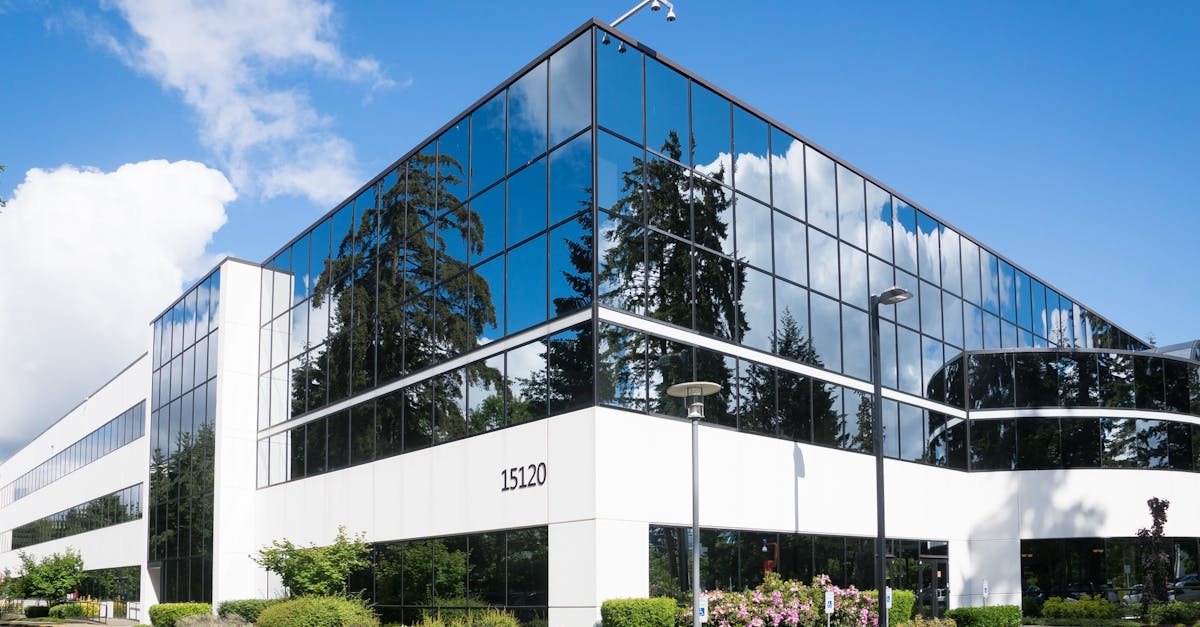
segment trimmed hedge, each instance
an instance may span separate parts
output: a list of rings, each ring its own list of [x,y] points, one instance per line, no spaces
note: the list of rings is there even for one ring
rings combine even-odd
[[[1197,623],[1200,619],[1200,602],[1181,602],[1178,601],[1166,604],[1158,604],[1152,605],[1146,617],[1146,621],[1152,625],[1165,624],[1169,625]]]
[[[967,607],[954,609],[946,611],[945,616],[954,620],[958,627],[1020,627],[1022,623],[1022,612],[1020,607],[1013,605],[999,605],[1001,606]]]
[[[99,617],[99,607],[98,603],[92,602],[70,602],[60,604],[50,607],[49,612],[49,617],[62,618],[87,617]]]
[[[912,620],[914,608],[916,604],[916,597],[914,592],[909,590],[892,590],[892,606],[888,613],[888,623],[889,627],[898,627]],[[861,593],[877,601],[877,593],[873,590],[868,590]]]
[[[949,618],[926,618],[918,614],[909,621],[902,623],[902,627],[957,627],[955,621]],[[893,607],[895,607],[895,596],[893,596]],[[889,613],[889,623],[891,622]]]
[[[1025,617],[1022,622],[1026,625],[1042,625],[1050,627],[1140,627],[1141,623],[1137,621],[1114,618],[1099,619],[1081,618],[1057,618],[1035,617]]]
[[[633,598],[611,599],[604,601],[601,608],[602,627],[674,627],[676,618],[677,606],[675,599],[667,597],[656,597],[654,598]]]
[[[49,617],[50,608],[46,606],[36,605],[25,607],[23,611],[26,618],[34,619],[35,618],[44,618]]]
[[[250,623],[256,623],[261,612],[268,607],[282,602],[287,599],[245,599],[225,601],[221,603],[218,609],[218,615],[224,619],[239,618]]]
[[[165,603],[152,606],[148,609],[151,622],[154,627],[175,627],[175,622],[181,617],[198,614],[212,614],[212,608],[210,604],[204,603]]]
[[[1069,601],[1059,597],[1049,597],[1043,604],[1041,610],[1042,616],[1049,618],[1069,618],[1076,619],[1081,618],[1104,619],[1119,617],[1121,612],[1121,607],[1099,596],[1082,595],[1077,601]]]
[[[378,627],[379,621],[370,607],[360,599],[331,596],[307,596],[295,598],[267,606],[259,615],[256,624],[261,627]]]

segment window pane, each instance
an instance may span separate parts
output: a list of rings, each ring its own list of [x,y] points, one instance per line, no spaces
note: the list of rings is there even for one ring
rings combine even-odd
[[[772,349],[774,307],[773,292],[773,280],[771,276],[742,264],[738,264],[744,286],[741,294],[740,311],[742,315],[741,332],[741,343],[765,351]]]
[[[688,140],[688,81],[683,75],[653,59],[647,57],[645,61],[646,87],[646,145],[649,149],[681,162],[686,162],[687,156],[685,151]],[[628,98],[628,94],[622,94],[621,98]]]
[[[771,157],[772,203],[774,207],[800,219],[805,219],[804,144],[777,128],[771,127]]]
[[[470,118],[464,118],[444,132],[438,139],[438,159],[439,207],[443,210],[452,208],[468,198],[468,179],[470,124]],[[356,208],[360,217],[356,222],[356,229],[361,236],[363,230],[361,218],[365,213],[362,207],[358,207],[356,201]],[[373,206],[373,190],[367,190],[372,202],[368,203]]]
[[[1101,432],[1101,420],[1097,418],[1061,418],[1062,438],[1062,459],[1064,468],[1099,468],[1101,464],[1102,437]]]
[[[516,332],[545,321],[547,316],[547,250],[545,237],[538,237],[508,252],[508,265],[510,274],[507,319],[509,335]]]
[[[734,181],[736,190],[754,197],[764,202],[769,202],[771,198],[770,189],[768,137],[769,133],[767,123],[739,106],[733,105],[734,141]]]
[[[1058,402],[1058,389],[1059,385],[1056,358],[1055,353],[1017,353],[1015,357],[1015,374],[1014,378],[1015,400],[1017,407],[1055,407]]]
[[[596,46],[597,62],[597,111],[599,124],[635,141],[641,141],[643,137],[642,122],[642,93],[643,85],[642,70],[643,54],[613,37],[598,32],[597,37],[601,44]]]
[[[692,149],[691,162],[697,171],[728,185],[732,185],[731,140],[731,105],[728,100],[694,81],[691,85],[692,111]]]
[[[894,247],[895,261],[897,266],[913,274],[917,274],[917,224],[916,209],[898,199],[894,199],[892,228],[894,237]]]
[[[805,164],[807,195],[808,222],[812,225],[818,227],[831,234],[837,234],[837,211],[835,169],[833,160],[806,145],[805,150]]]
[[[601,208],[638,220],[644,220],[643,179],[644,151],[640,148],[606,133],[600,133],[597,139],[597,202]]]
[[[870,368],[869,328],[868,315],[864,312],[846,305],[842,305],[843,372],[848,375],[863,380],[871,380]]]
[[[591,134],[584,134],[574,140],[569,144],[558,149],[551,155],[550,166],[550,224],[555,224],[581,211],[590,210],[592,203],[591,189],[592,185]]]
[[[520,242],[532,235],[546,229],[547,225],[547,169],[545,160],[540,160],[508,179],[508,230],[509,246]]]
[[[591,34],[584,34],[555,53],[549,62],[550,98],[550,144],[555,145],[589,125],[591,120]]]
[[[801,284],[808,284],[807,265],[807,258],[806,229],[802,223],[776,211],[773,216],[774,245],[780,251],[775,266],[775,274]]]
[[[852,171],[838,164],[837,169],[837,196],[839,223],[839,237],[844,241],[865,250],[867,246],[865,223],[865,207],[864,182],[862,178]]]
[[[505,205],[505,184],[493,187],[472,201],[470,207],[475,219],[471,223],[471,244],[473,248],[470,258],[472,263],[489,258],[502,250],[505,245],[505,226],[506,222]]]
[[[862,309],[867,309],[869,300],[868,285],[867,255],[863,252],[846,244],[840,244],[840,267],[841,299]]]
[[[833,237],[811,228],[808,230],[809,240],[809,263],[811,280],[809,286],[837,299],[839,292],[838,252],[837,242]]]
[[[1016,460],[1016,425],[1014,419],[1003,419],[999,420],[974,420],[971,425],[971,469],[976,470],[1011,470],[1015,468]]]
[[[472,190],[479,190],[502,177],[505,172],[505,148],[506,144],[505,127],[506,112],[505,114],[506,93],[502,91],[472,113],[470,185]]]
[[[508,95],[509,150],[508,157],[510,172],[531,161],[547,150],[547,63],[543,62],[523,76],[509,88]]]
[[[968,377],[971,409],[989,409],[1012,408],[1014,404],[1012,354],[972,354],[969,359]]]
[[[838,302],[832,300],[816,294],[811,294],[811,310],[813,347],[817,355],[816,359],[817,365],[836,372],[841,369],[840,331],[841,327]]]
[[[735,214],[736,218],[736,255],[739,260],[745,261],[759,268],[772,272],[772,213],[769,207],[747,197],[739,196],[736,200]]]
[[[940,241],[939,233],[942,227],[937,221],[923,212],[918,212],[918,229],[919,277],[929,281],[936,285],[940,285],[940,268],[941,264]]]
[[[870,253],[888,261],[892,259],[893,242],[892,237],[892,207],[890,194],[881,189],[872,183],[866,182],[867,235]]]
[[[560,316],[591,305],[593,253],[593,231],[590,213],[581,213],[574,219],[559,226],[549,234],[550,254],[550,302],[553,316]]]
[[[961,237],[956,231],[942,226],[940,230],[942,287],[955,295],[961,295],[961,266],[960,247]]]
[[[1061,466],[1060,433],[1058,418],[1029,417],[1017,421],[1018,432],[1017,453],[1017,468],[1024,470],[1057,468]]]

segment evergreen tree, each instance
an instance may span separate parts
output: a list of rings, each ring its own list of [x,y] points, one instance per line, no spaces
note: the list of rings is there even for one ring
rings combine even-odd
[[[1142,615],[1146,616],[1152,603],[1166,603],[1168,599],[1168,585],[1172,557],[1168,551],[1164,531],[1170,501],[1153,497],[1147,501],[1153,523],[1150,528],[1142,528],[1137,531],[1139,553],[1143,575],[1143,592],[1141,596]]]

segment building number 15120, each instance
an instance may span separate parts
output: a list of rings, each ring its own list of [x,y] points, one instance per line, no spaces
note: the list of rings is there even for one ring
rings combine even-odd
[[[501,470],[502,480],[502,486],[501,491],[507,491],[534,487],[544,485],[546,481],[547,467],[545,463],[530,464]]]

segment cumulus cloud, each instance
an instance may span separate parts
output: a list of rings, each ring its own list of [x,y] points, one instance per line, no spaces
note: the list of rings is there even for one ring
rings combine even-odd
[[[199,115],[201,140],[218,155],[240,189],[257,188],[265,196],[301,194],[320,204],[334,203],[356,187],[353,149],[347,141],[330,131],[331,119],[316,110],[301,85],[284,83],[287,72],[295,69],[314,70],[324,76],[368,84],[371,90],[394,86],[374,58],[346,56],[336,44],[332,5],[318,0],[185,0],[173,3],[155,0],[117,0],[114,6],[128,23],[133,35],[125,40],[89,27],[94,41],[117,54],[127,64],[155,78],[165,87],[178,92]]]
[[[225,206],[236,198],[234,188],[222,173],[195,162],[156,160],[124,165],[112,172],[66,166],[52,170],[30,169],[0,216],[0,293],[5,301],[0,310],[0,438],[0,460],[17,449],[148,348],[148,325],[153,317],[180,292],[181,285],[212,265],[216,259],[205,252],[213,234],[226,220]]]

